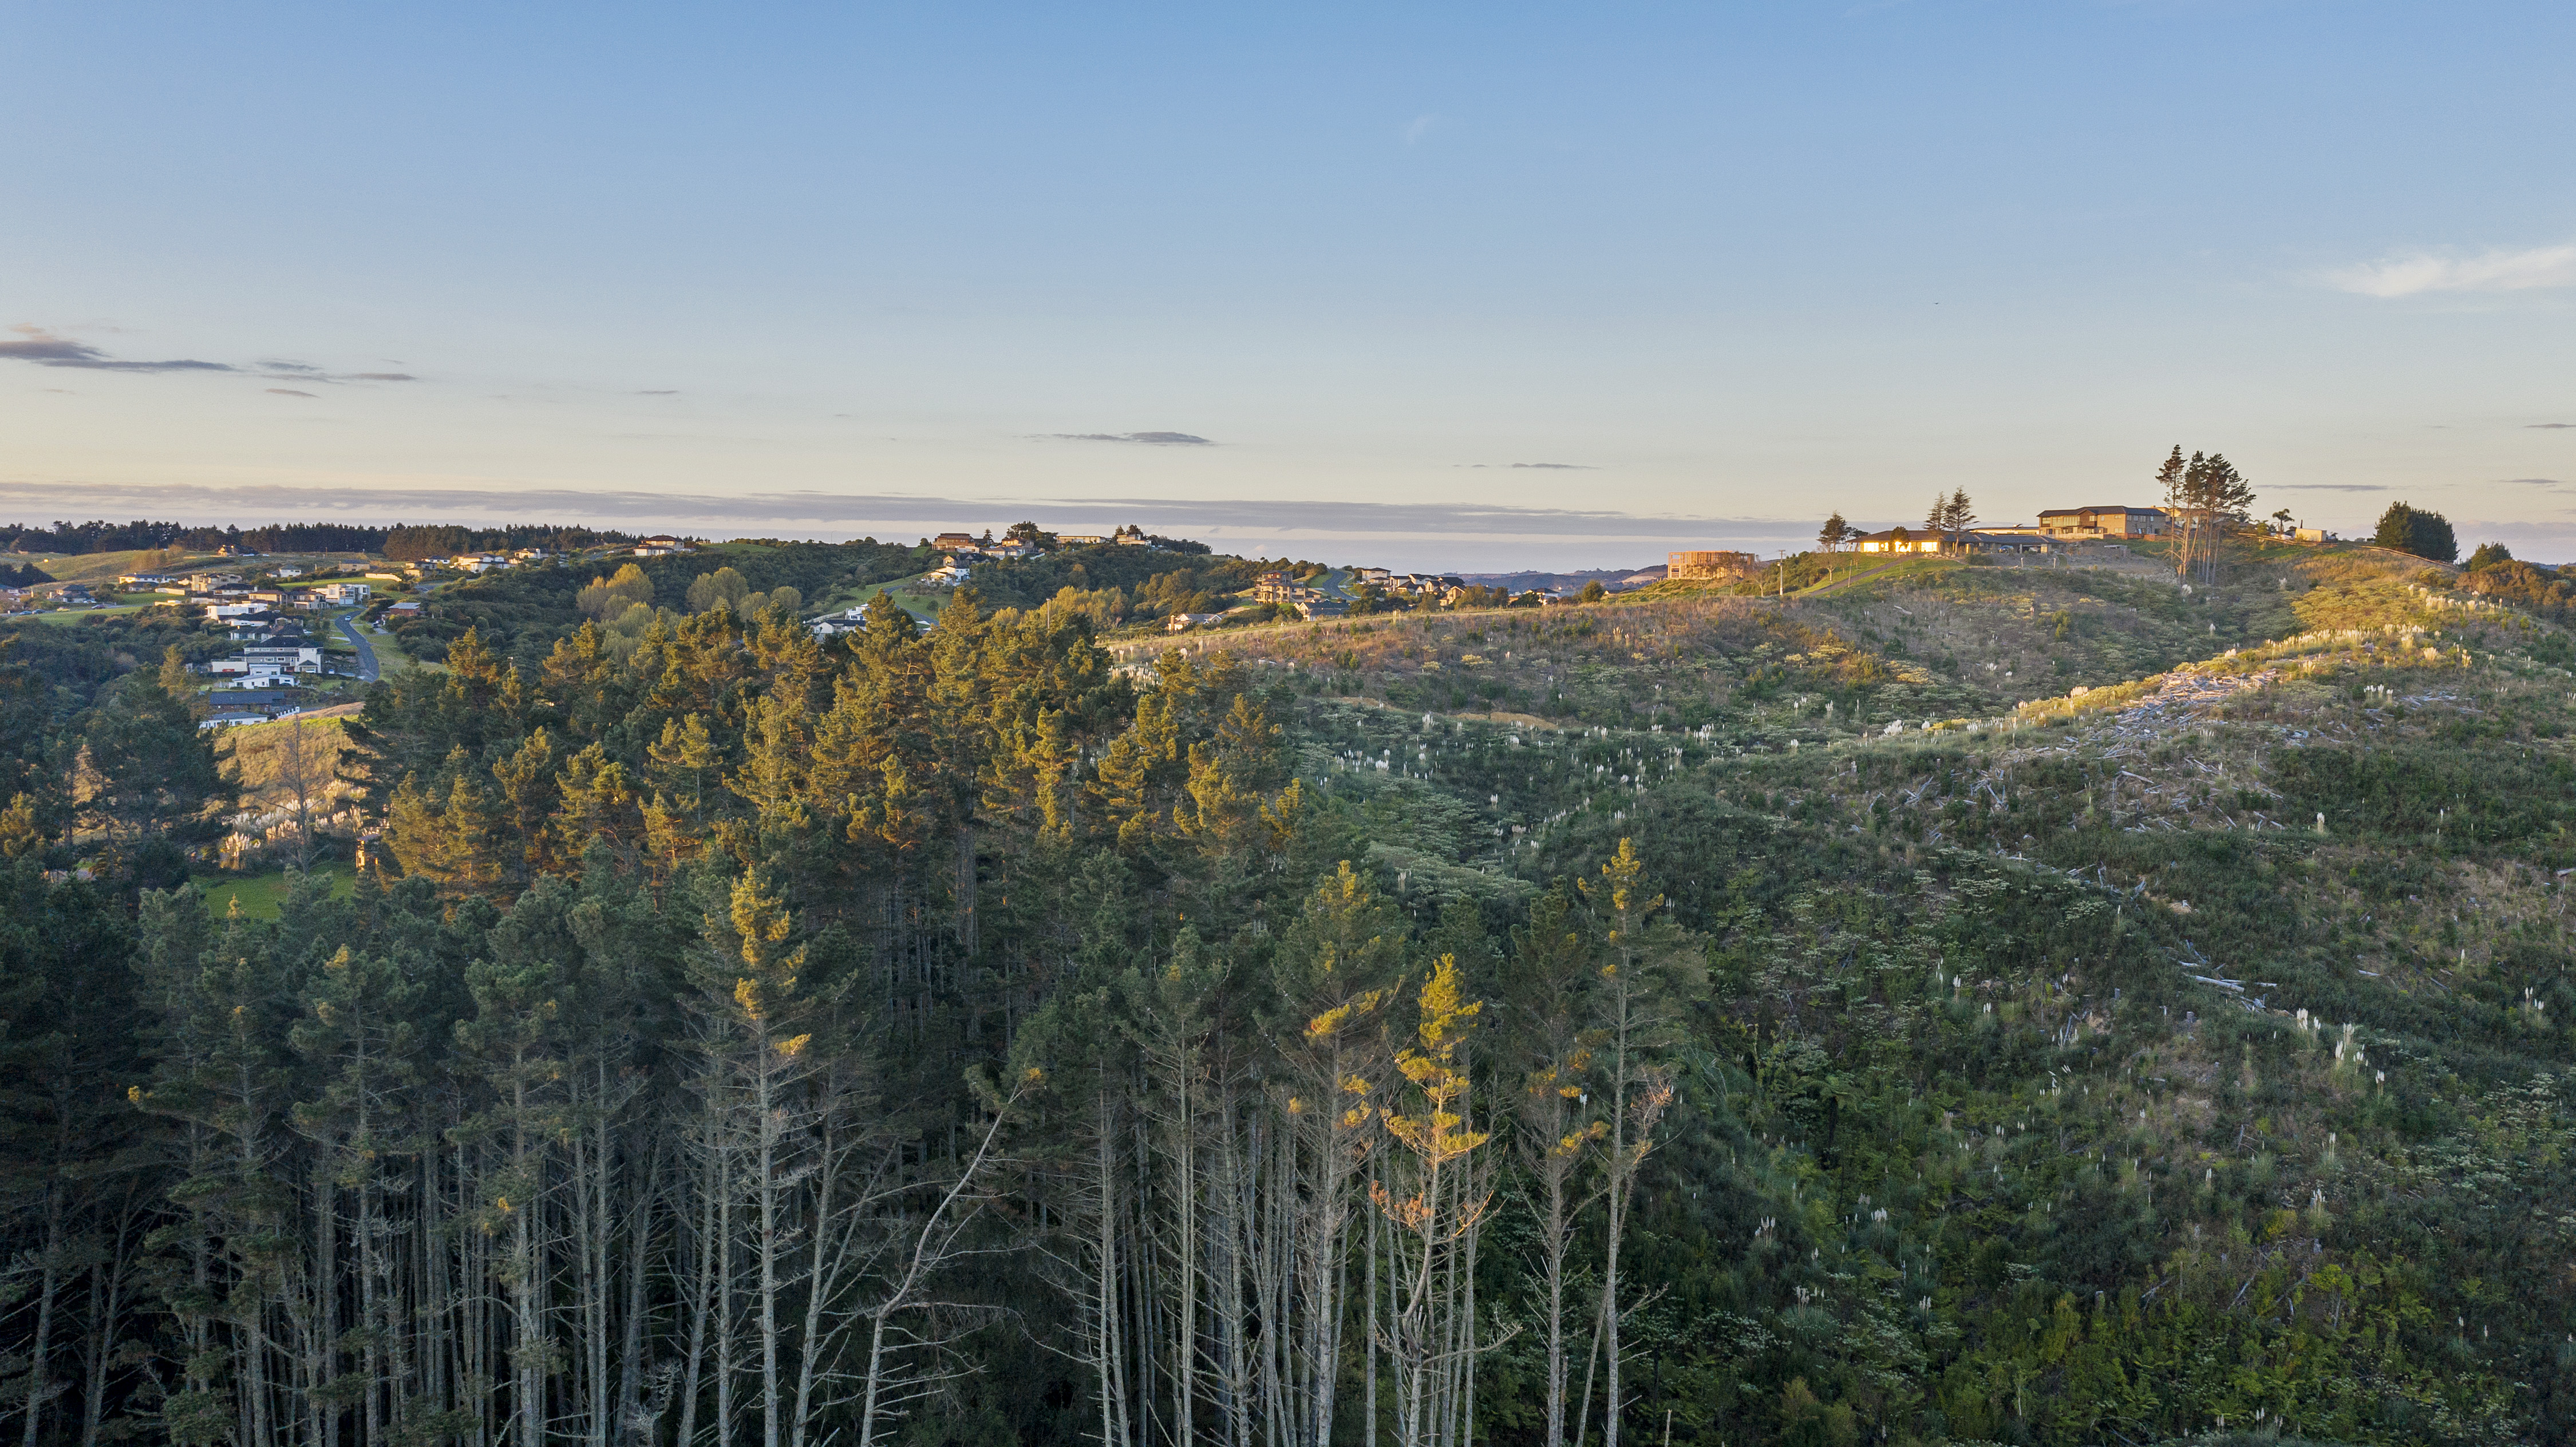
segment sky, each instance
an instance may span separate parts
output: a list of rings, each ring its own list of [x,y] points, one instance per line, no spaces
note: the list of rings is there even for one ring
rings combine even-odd
[[[1235,551],[1410,568],[1633,567],[1689,547],[1794,548],[1834,509],[1867,526],[1920,521],[1933,495],[1965,487],[1986,522],[2029,521],[2043,507],[2156,501],[2150,478],[2168,447],[2224,452],[2255,483],[2258,510],[2354,534],[2400,498],[2537,560],[2576,560],[2576,15],[2571,5],[1871,0],[1862,3],[716,6],[0,4],[0,520],[575,522],[712,535],[911,538],[954,527],[1139,525]]]

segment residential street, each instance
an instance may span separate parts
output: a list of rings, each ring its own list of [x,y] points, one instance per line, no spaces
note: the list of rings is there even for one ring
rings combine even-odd
[[[379,679],[379,668],[371,645],[354,623],[354,614],[341,614],[334,620],[339,629],[354,645],[358,654],[361,682],[373,682]]]

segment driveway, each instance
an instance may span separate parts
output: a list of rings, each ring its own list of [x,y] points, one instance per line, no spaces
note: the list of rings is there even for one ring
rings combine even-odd
[[[353,623],[353,615],[343,614],[335,619],[338,629],[354,644],[359,660],[361,682],[373,682],[379,680],[379,667],[370,644]]]

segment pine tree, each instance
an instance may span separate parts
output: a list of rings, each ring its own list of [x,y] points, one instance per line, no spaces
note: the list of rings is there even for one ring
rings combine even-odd
[[[1686,1009],[1707,992],[1705,961],[1672,921],[1662,895],[1648,895],[1643,862],[1625,837],[1613,859],[1601,866],[1599,880],[1581,882],[1601,942],[1594,995],[1599,1046],[1594,1061],[1606,1100],[1601,1142],[1606,1213],[1600,1315],[1606,1371],[1605,1447],[1619,1447],[1624,1406],[1622,1329],[1629,1307],[1622,1301],[1620,1259],[1635,1182],[1656,1141],[1656,1128],[1675,1097],[1668,1053],[1681,1041]]]
[[[1589,1099],[1592,1062],[1605,1033],[1592,1023],[1593,950],[1562,887],[1534,901],[1527,924],[1514,932],[1508,997],[1511,1013],[1507,1059],[1520,1073],[1513,1102],[1518,1152],[1536,1229],[1536,1261],[1544,1300],[1539,1323],[1545,1338],[1544,1447],[1561,1447],[1565,1440],[1567,1383],[1566,1302],[1569,1256],[1582,1214],[1597,1192],[1584,1190],[1579,1176],[1608,1130]]]

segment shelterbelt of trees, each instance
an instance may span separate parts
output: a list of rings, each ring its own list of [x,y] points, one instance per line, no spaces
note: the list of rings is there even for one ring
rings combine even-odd
[[[0,665],[0,852],[0,1173],[7,1234],[0,1407],[25,1442],[624,1444],[1079,1441],[1166,1444],[1769,1442],[2140,1443],[2222,1435],[2376,1443],[2566,1442],[2576,1424],[2576,1227],[2564,870],[2576,867],[2569,637],[2550,618],[2377,553],[2242,549],[2206,588],[1924,562],[1810,602],[1655,600],[1597,612],[1438,615],[1253,632],[1118,665],[1079,598],[997,610],[961,591],[926,632],[880,593],[856,634],[819,640],[782,606],[657,614],[630,640],[575,612],[496,647],[475,627],[372,694],[349,763],[383,827],[353,896],[302,878],[274,922],[213,913],[170,857],[227,806],[211,752],[133,624],[86,626]],[[1504,656],[1575,699],[1546,721],[1448,683]]]

